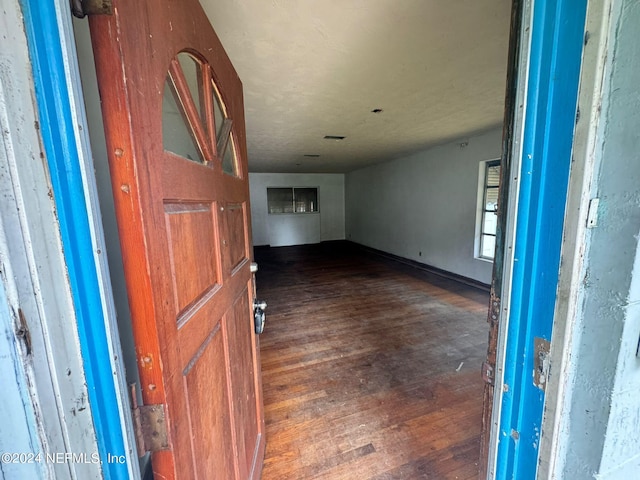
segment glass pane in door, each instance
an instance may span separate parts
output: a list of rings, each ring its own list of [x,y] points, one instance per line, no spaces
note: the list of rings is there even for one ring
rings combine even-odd
[[[204,163],[204,160],[187,119],[186,115],[181,105],[179,105],[180,100],[171,80],[168,75],[165,85],[163,97],[162,114],[162,121],[163,143],[164,149],[171,152],[188,159],[200,163]]]

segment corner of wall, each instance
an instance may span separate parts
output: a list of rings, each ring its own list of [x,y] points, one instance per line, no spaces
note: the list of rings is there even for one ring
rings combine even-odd
[[[492,263],[475,258],[476,217],[477,213],[478,166],[481,161],[500,158],[502,145],[502,128],[498,127],[482,134],[437,146],[383,163],[370,166],[348,173],[345,179],[345,226],[346,239],[382,251],[431,266],[487,284],[491,281]]]

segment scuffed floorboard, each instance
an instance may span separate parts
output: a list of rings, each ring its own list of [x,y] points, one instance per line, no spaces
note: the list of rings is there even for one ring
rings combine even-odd
[[[477,479],[483,384],[479,370],[486,351],[488,293],[365,252],[345,242],[310,246],[255,249],[260,269],[257,278],[258,298],[268,301],[267,324],[261,343],[267,443],[263,480],[341,479],[374,480],[407,479]]]

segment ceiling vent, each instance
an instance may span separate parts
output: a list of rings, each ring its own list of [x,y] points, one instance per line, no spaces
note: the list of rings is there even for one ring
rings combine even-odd
[[[304,154],[304,157],[315,158],[317,158],[321,156],[318,154]]]
[[[331,135],[327,135],[323,137],[325,138],[323,139],[332,140],[341,140],[345,139],[345,136],[337,136]]]

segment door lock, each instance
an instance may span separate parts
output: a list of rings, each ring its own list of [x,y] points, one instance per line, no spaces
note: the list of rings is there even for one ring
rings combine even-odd
[[[550,343],[549,341],[539,337],[534,337],[534,369],[533,373],[534,385],[544,391],[545,391],[549,373],[550,361]]]
[[[253,307],[254,309],[254,326],[256,334],[261,334],[264,330],[266,315],[264,310],[268,307],[266,301],[259,301],[254,299]]]

